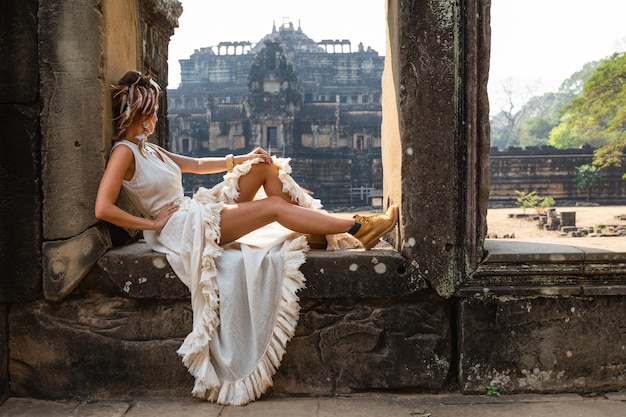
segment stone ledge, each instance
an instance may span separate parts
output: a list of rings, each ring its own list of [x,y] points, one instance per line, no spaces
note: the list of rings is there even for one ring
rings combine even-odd
[[[308,252],[306,263],[300,268],[306,279],[306,287],[299,293],[300,297],[320,299],[355,298],[393,298],[409,296],[428,287],[426,282],[420,278],[401,255],[387,244],[382,244],[369,251],[359,250],[337,251],[312,250]],[[139,242],[109,251],[98,260],[98,266],[102,269],[124,296],[140,298],[184,299],[190,296],[188,289],[177,277],[167,262],[165,255],[152,251],[145,242]]]
[[[577,263],[609,261],[626,263],[626,238],[618,237],[611,237],[599,238],[561,238],[549,239],[545,238],[537,239],[486,239],[484,247],[488,254],[483,263],[487,264],[498,263],[507,263],[511,264],[530,261],[539,262],[553,262],[557,261]]]
[[[485,243],[486,257],[482,263],[455,293],[459,297],[470,297],[492,293],[501,295],[506,294],[525,296],[532,295],[557,296],[582,295],[619,295],[626,294],[626,241],[621,238],[577,238],[579,239],[503,240],[486,239]]]

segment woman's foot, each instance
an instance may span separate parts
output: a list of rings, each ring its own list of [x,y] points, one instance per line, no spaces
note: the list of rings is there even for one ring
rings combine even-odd
[[[365,215],[354,214],[354,222],[359,225],[357,231],[353,233],[354,237],[358,239],[366,250],[368,250],[375,246],[383,236],[390,232],[396,225],[398,218],[398,205],[391,205],[387,210],[385,214]]]

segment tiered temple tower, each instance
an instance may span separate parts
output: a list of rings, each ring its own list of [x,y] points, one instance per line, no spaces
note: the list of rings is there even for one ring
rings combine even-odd
[[[327,206],[371,204],[372,190],[382,189],[381,148],[381,80],[384,64],[384,57],[360,44],[354,53],[349,40],[324,40],[316,42],[288,21],[277,29],[275,24],[272,31],[255,44],[248,42],[221,42],[216,46],[198,49],[189,58],[181,61],[181,85],[176,89],[169,90],[170,149],[192,155],[221,155],[232,152],[243,152],[260,145],[281,156],[291,157],[298,168],[299,182],[312,189]],[[188,193],[204,183],[214,182],[216,178],[188,177],[185,182]]]

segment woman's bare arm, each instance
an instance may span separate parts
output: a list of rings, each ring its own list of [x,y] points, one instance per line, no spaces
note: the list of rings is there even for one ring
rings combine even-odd
[[[190,157],[173,153],[162,149],[160,150],[170,157],[180,168],[182,172],[198,174],[212,174],[226,171],[226,157],[206,157],[200,158]],[[250,153],[243,155],[239,155],[234,157],[235,164],[240,164],[249,159],[260,158],[267,163],[272,163],[271,156],[266,151],[261,148],[257,148]]]

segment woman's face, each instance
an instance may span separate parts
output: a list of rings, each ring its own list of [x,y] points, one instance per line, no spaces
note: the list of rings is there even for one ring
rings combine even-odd
[[[154,132],[158,118],[156,111],[151,117],[147,119],[148,125],[148,127],[145,132],[147,136],[149,136],[154,133]]]

